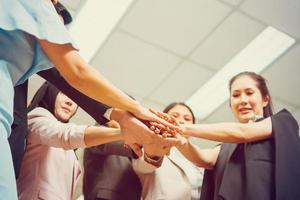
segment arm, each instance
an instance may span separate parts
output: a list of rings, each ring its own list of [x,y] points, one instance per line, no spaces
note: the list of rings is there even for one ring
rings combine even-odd
[[[88,97],[72,87],[72,86],[68,84],[64,78],[60,75],[56,68],[50,68],[52,69],[45,70],[38,73],[39,75],[50,82],[75,102],[84,110],[91,116],[100,124],[105,124],[108,120],[104,117],[103,116],[105,112],[109,107]]]
[[[54,147],[62,148],[67,149],[72,149],[80,147],[92,146],[123,139],[119,129],[115,129],[103,127],[94,127],[80,126],[70,123],[63,123],[57,120],[51,113],[46,110],[42,108],[37,108],[28,113],[28,125],[29,137],[28,139],[30,143],[42,144]]]
[[[141,119],[146,120],[157,122],[169,127],[175,130],[179,130],[179,128],[171,124],[160,118],[142,106],[136,101],[132,99],[113,85],[107,80],[96,70],[83,60],[75,49],[69,44],[58,44],[52,43],[46,40],[39,40],[39,43],[46,54],[51,61],[57,69],[67,82],[79,91],[94,99],[107,105],[112,107],[119,108],[123,110],[128,111],[132,113],[137,117]]]
[[[57,69],[67,82],[79,91],[98,101],[110,106],[115,107],[135,113],[138,112],[140,105],[136,101],[132,99],[115,87],[110,83],[96,70],[87,63],[81,58],[76,50],[74,50],[72,46],[68,44],[63,45],[51,43],[45,40],[39,40],[40,44],[48,57]]]
[[[133,150],[138,156],[142,155],[141,149],[139,145],[135,145],[136,143],[145,145],[149,144],[153,144],[153,143],[161,146],[170,147],[176,145],[180,142],[177,138],[164,138],[157,135],[152,131],[143,123],[128,112],[118,109],[113,109],[113,111],[111,115],[111,118],[119,123],[126,142]]]
[[[138,175],[147,174],[154,172],[157,168],[161,166],[163,160],[161,159],[157,160],[155,164],[155,161],[154,161],[150,163],[146,161],[144,156],[142,156],[137,159],[133,159],[132,161],[132,165],[134,170]]]
[[[131,149],[124,146],[124,142],[122,141],[115,141],[117,142],[113,142],[105,144],[92,147],[90,149],[91,152],[98,155],[105,155],[103,156],[111,155],[115,155],[122,156],[130,158],[137,158],[137,156]]]
[[[259,122],[253,123],[245,123],[247,124],[239,123],[226,123],[206,124],[202,124],[182,125],[182,132],[184,135],[188,135],[205,139],[229,143],[243,143],[257,141],[269,138],[272,136],[272,125],[270,117]]]
[[[195,145],[187,141],[186,143],[182,145],[177,147],[178,149],[186,158],[199,167],[202,167],[208,169],[213,169],[216,163],[220,150],[220,146],[218,146],[212,149],[201,149]]]
[[[135,160],[133,160],[133,167],[136,172],[140,174],[144,174],[151,173],[161,166],[165,155],[168,155],[171,147],[165,147],[160,145],[156,143],[151,143],[153,144],[145,144],[143,148],[144,152],[143,156]]]

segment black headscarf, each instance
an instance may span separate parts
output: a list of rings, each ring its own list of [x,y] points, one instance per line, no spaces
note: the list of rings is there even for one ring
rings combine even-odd
[[[37,107],[42,107],[46,109],[54,115],[54,110],[56,98],[59,92],[60,92],[54,85],[49,82],[45,82],[38,90],[35,94],[28,108],[28,113]]]

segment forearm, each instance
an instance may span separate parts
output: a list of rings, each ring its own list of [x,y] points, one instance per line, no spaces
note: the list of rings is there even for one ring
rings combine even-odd
[[[140,105],[134,100],[114,86],[103,76],[96,70],[90,66],[86,66],[85,69],[81,70],[79,74],[75,76],[75,80],[73,79],[69,80],[71,85],[75,87],[80,91],[88,95],[92,98],[109,106],[113,107],[132,112],[136,112],[136,111]]]
[[[126,111],[116,108],[113,108],[112,113],[111,111],[110,119],[113,120],[117,121],[119,124],[126,113]]]
[[[87,64],[80,56],[77,51],[73,49],[71,45],[62,45],[51,43],[45,40],[39,40],[39,42],[45,52],[54,65],[65,79],[68,83],[81,92],[92,98],[109,106],[118,108],[129,111],[134,113],[138,111],[140,105],[121,91],[114,86],[108,81],[96,70]]]
[[[148,162],[146,162],[144,156],[142,156],[137,159],[133,159],[132,161],[132,165],[135,172],[139,175],[152,173],[161,165],[157,166],[152,164]]]
[[[183,145],[177,147],[178,149],[186,158],[199,167],[202,167],[208,169],[212,169],[214,166],[218,157],[219,149],[201,149],[195,145],[188,142]]]
[[[89,147],[99,145],[106,143],[113,142],[118,140],[122,140],[124,139],[122,134],[121,133],[120,129],[110,128],[105,127],[101,127],[89,126],[91,127],[87,127],[84,133],[84,140],[87,147]]]
[[[242,143],[262,140],[271,137],[272,133],[272,126],[270,118],[268,118],[260,122],[244,124],[240,123],[225,123],[207,124],[203,124],[185,125],[183,128],[183,134],[210,140],[229,143]]]

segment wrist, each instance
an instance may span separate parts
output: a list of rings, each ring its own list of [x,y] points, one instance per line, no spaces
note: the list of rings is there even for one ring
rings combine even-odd
[[[115,120],[116,121],[120,124],[124,118],[126,116],[130,114],[128,112],[117,108],[113,108],[113,109],[110,116],[111,120]]]
[[[160,167],[162,163],[163,159],[163,157],[159,157],[159,156],[154,159],[152,156],[152,158],[150,157],[145,153],[144,154],[144,158],[145,162],[146,162],[156,167]]]
[[[141,111],[143,107],[138,101],[134,101],[134,103],[129,107],[128,111],[133,114],[136,115],[138,115]]]
[[[146,157],[152,160],[157,160],[161,159],[161,156],[159,156],[151,154],[144,152],[145,157]]]
[[[180,134],[183,136],[190,136],[190,128],[188,124],[183,124],[181,125],[180,126]]]
[[[122,133],[121,129],[118,129],[117,132],[117,136],[118,140],[125,140],[124,134]]]
[[[190,146],[189,140],[185,139],[187,140],[185,142],[180,144],[175,147],[179,150],[181,150],[187,148],[188,148],[189,144]]]

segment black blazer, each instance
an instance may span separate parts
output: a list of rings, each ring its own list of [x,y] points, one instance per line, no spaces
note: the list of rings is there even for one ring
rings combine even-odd
[[[28,80],[23,84],[15,87],[14,108],[14,120],[12,126],[12,130],[11,134],[9,138],[9,142],[12,154],[13,161],[16,178],[18,177],[26,145],[27,127],[27,100]],[[105,112],[109,107],[94,100],[86,96],[78,91],[68,84],[55,68],[52,68],[47,70],[39,72],[38,74],[45,79],[50,82],[69,97],[91,116],[100,124],[106,123],[108,121],[103,116]]]
[[[114,200],[140,200],[141,196],[141,184],[138,177],[135,173],[132,167],[131,160],[133,158],[137,158],[137,156],[133,153],[131,149],[125,148],[123,142],[113,142],[94,147],[86,148],[84,152],[84,167],[83,190],[85,200],[105,199]]]

